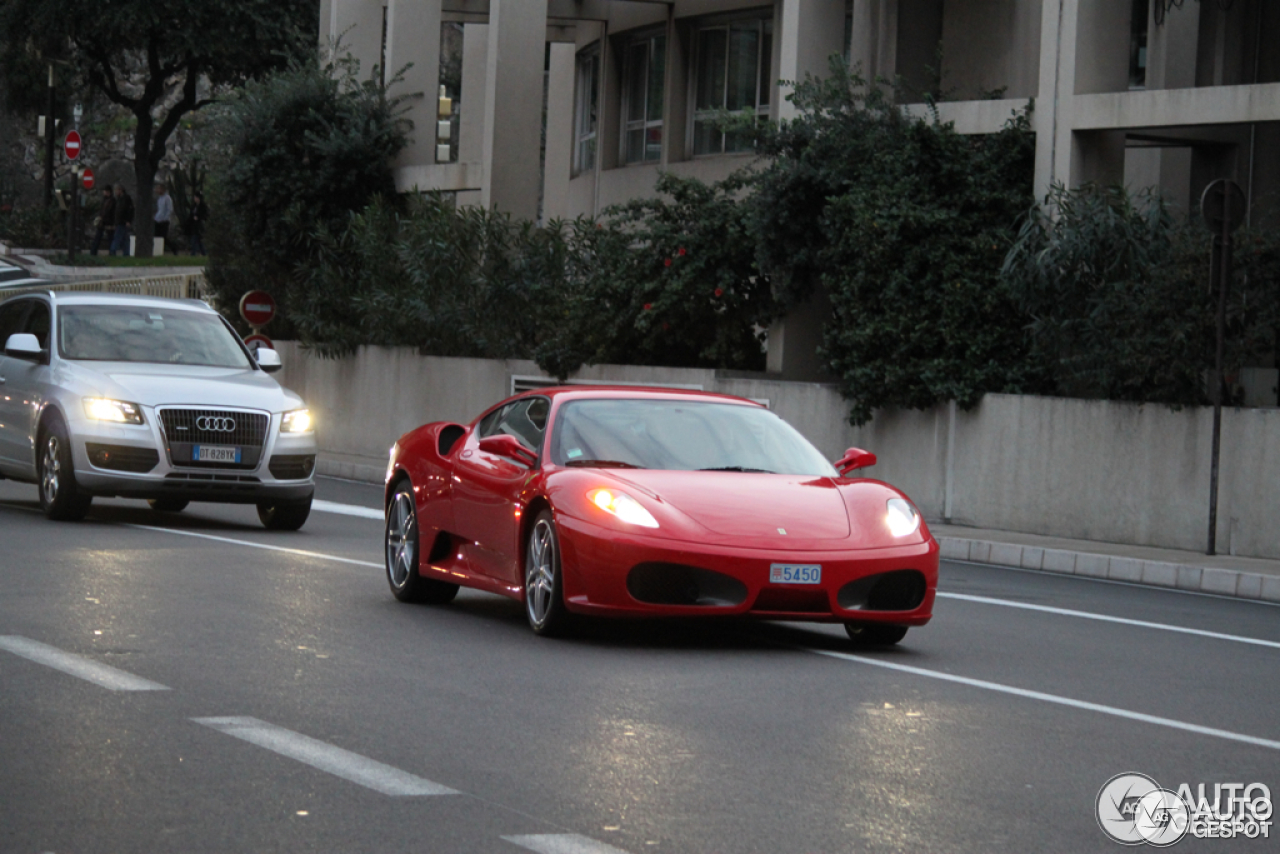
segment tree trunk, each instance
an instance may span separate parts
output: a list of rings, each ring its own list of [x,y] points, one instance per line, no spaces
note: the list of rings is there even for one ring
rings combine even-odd
[[[157,168],[151,157],[152,120],[149,111],[137,116],[134,147],[135,196],[134,235],[136,239],[136,256],[145,258],[153,256],[154,218],[155,207],[154,184]]]

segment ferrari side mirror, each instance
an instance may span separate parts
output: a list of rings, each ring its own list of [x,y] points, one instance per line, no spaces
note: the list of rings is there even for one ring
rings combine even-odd
[[[499,456],[510,458],[530,468],[537,463],[537,454],[522,443],[514,436],[507,434],[498,434],[486,437],[480,440],[478,447],[481,451]]]
[[[848,448],[841,459],[834,463],[841,476],[848,477],[852,471],[876,465],[877,459],[876,454],[857,448]]]

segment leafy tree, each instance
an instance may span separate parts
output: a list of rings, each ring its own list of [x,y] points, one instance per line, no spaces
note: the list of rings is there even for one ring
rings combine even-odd
[[[634,364],[764,369],[763,330],[779,313],[767,277],[756,264],[749,209],[737,200],[751,179],[744,173],[712,185],[666,173],[657,182],[658,197],[638,200],[606,210],[605,219],[593,228],[581,229],[574,247],[575,269],[567,276],[563,315],[540,347],[536,358],[545,370],[562,378],[585,363],[616,362]]]
[[[270,291],[282,304],[282,314],[290,316],[288,301],[296,276],[314,277],[321,274],[307,267],[322,249],[313,244],[342,235],[351,225],[349,218],[366,207],[376,197],[395,198],[391,161],[406,143],[407,122],[400,117],[403,99],[387,98],[376,68],[369,79],[360,80],[358,63],[349,56],[323,61],[314,53],[259,81],[250,82],[220,109],[215,124],[222,154],[210,177],[209,280],[223,305],[235,305],[244,292],[257,287]],[[374,235],[358,223],[348,240]],[[272,331],[283,335],[288,327],[277,324]]]
[[[1178,222],[1160,197],[1149,193],[1135,198],[1119,187],[1088,186],[1071,191],[1055,187],[1047,209],[1031,209],[1003,266],[1003,276],[1030,321],[1034,358],[1044,366],[1053,393],[1066,396],[1195,405],[1207,401],[1206,373],[1214,364],[1217,293],[1208,287],[1211,237],[1199,222]],[[1263,228],[1237,235],[1233,279],[1229,292],[1224,362],[1228,374],[1273,352],[1280,318],[1280,239],[1274,229]]]
[[[868,85],[834,56],[829,77],[798,83],[792,97],[800,112],[797,119],[761,129],[757,148],[773,159],[762,169],[751,198],[760,267],[772,276],[780,299],[791,305],[825,286],[834,309],[819,352],[851,404],[851,421],[864,424],[878,407],[925,408],[952,398],[967,408],[976,404],[984,392],[1023,389],[1036,381],[1026,368],[1024,321],[998,271],[1016,230],[1018,219],[1030,205],[1034,146],[1026,114],[1014,116],[998,134],[964,137],[936,118],[913,117],[891,102],[883,87]]]
[[[136,198],[135,230],[139,255],[151,255],[154,203],[151,189],[169,140],[183,116],[212,102],[210,92],[237,85],[284,65],[288,58],[313,48],[318,25],[317,0],[99,0],[0,0],[0,61],[10,85],[23,85],[33,67],[55,56],[65,60],[82,82],[131,112],[136,120],[134,135]]]

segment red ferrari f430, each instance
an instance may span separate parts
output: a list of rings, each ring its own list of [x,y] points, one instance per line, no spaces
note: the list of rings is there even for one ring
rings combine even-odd
[[[462,585],[522,600],[533,632],[549,635],[563,632],[574,614],[638,617],[735,616],[842,623],[857,643],[893,644],[930,619],[936,590],[939,549],[917,509],[901,491],[856,472],[875,463],[875,455],[854,448],[833,465],[788,423],[753,401],[715,394],[629,387],[559,387],[520,394],[493,406],[469,425],[435,422],[406,433],[392,448],[386,479],[386,569],[391,592],[402,602],[448,603]]]

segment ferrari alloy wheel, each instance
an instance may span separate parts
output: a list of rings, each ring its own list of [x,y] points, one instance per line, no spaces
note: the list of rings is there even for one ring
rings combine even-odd
[[[874,646],[891,646],[901,641],[907,633],[909,627],[879,623],[862,623],[851,621],[844,624],[850,639],[859,645]]]
[[[551,636],[563,633],[567,627],[570,617],[563,600],[562,575],[558,536],[551,510],[543,510],[536,518],[530,532],[525,558],[525,611],[530,626],[538,635]]]
[[[75,479],[70,445],[65,428],[60,419],[54,416],[47,423],[40,433],[38,474],[40,503],[46,516],[52,520],[71,521],[80,520],[85,516],[93,498],[79,490]]]
[[[422,577],[419,573],[419,536],[413,490],[406,479],[398,485],[386,512],[386,537],[385,562],[389,586],[396,599],[402,602],[422,602],[434,604],[447,604],[457,595],[458,585]]]

